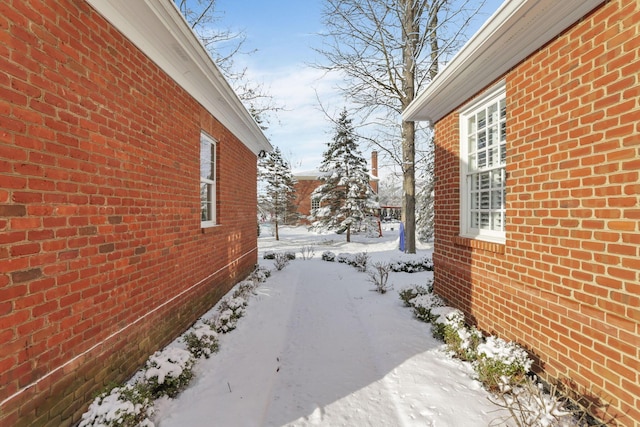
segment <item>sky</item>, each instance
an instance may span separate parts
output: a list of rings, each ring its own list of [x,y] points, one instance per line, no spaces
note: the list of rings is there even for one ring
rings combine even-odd
[[[333,135],[333,126],[323,110],[335,117],[345,105],[345,100],[336,89],[337,79],[309,65],[323,61],[312,48],[320,45],[322,39],[318,35],[323,29],[321,16],[323,5],[323,0],[216,0],[216,10],[222,16],[219,23],[222,27],[244,32],[246,36],[245,50],[257,50],[249,55],[241,55],[236,60],[238,66],[246,67],[248,78],[263,85],[267,92],[272,95],[276,104],[285,108],[272,119],[265,133],[273,145],[279,147],[295,173],[317,169],[322,160],[322,154]],[[469,28],[469,37],[476,31],[501,4],[503,0],[486,0],[481,12]],[[369,150],[363,148],[363,155],[369,160]]]

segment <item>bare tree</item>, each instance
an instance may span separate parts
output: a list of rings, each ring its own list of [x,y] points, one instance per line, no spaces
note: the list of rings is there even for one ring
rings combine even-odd
[[[483,0],[326,0],[324,23],[327,31],[323,34],[324,45],[316,50],[328,61],[324,64],[316,64],[320,69],[342,73],[346,83],[340,88],[347,98],[359,111],[367,122],[376,125],[377,133],[367,139],[399,166],[403,176],[402,212],[406,235],[406,252],[415,253],[416,218],[415,209],[416,128],[414,122],[401,122],[401,114],[413,100],[416,94],[435,77],[439,70],[439,66],[454,54],[464,42],[465,29],[472,18],[484,4]]]
[[[247,78],[247,68],[238,68],[234,60],[239,55],[249,55],[257,51],[253,49],[245,50],[246,34],[242,31],[234,31],[220,25],[224,15],[216,9],[216,0],[173,0],[216,64],[229,82],[238,96],[263,130],[267,128],[270,114],[283,110],[283,106],[277,104],[262,83],[251,81]]]

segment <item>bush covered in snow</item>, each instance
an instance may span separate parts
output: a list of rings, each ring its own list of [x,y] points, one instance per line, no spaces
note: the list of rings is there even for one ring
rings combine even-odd
[[[285,258],[289,260],[293,260],[296,258],[295,253],[290,251],[280,252],[270,251],[266,251],[263,256],[264,259],[271,260],[275,260],[277,255],[282,254]]]
[[[312,245],[306,245],[301,248],[301,255],[303,260],[312,259],[315,255],[315,247]]]
[[[189,351],[194,357],[198,359],[202,357],[209,358],[211,354],[217,352],[219,348],[218,335],[213,325],[205,321],[199,321],[182,337]]]
[[[413,312],[416,318],[425,322],[432,322],[434,319],[434,315],[432,314],[432,310],[437,307],[441,307],[445,305],[443,300],[436,294],[429,292],[413,297],[409,302],[410,306],[413,307]]]
[[[457,357],[466,361],[472,361],[476,360],[477,354],[477,347],[482,341],[482,334],[474,327],[468,328],[465,324],[464,314],[459,310],[448,307],[437,307],[431,310],[431,314],[434,318],[434,333],[438,338],[442,338],[450,351]]]
[[[410,273],[428,271],[433,271],[433,264],[432,259],[426,256],[420,257],[410,256],[406,256],[400,259],[392,261],[391,264],[392,271],[397,272],[405,272]]]
[[[495,391],[500,389],[500,384],[506,382],[504,378],[509,379],[509,383],[516,383],[521,381],[530,370],[532,365],[532,361],[529,357],[528,353],[514,342],[509,342],[497,337],[489,336],[484,343],[477,345],[477,358],[474,364],[474,368],[479,380],[490,390]]]
[[[432,281],[428,281],[426,285],[412,285],[404,288],[399,291],[399,297],[404,303],[405,307],[413,307],[411,300],[420,295],[424,295],[432,292]]]
[[[388,263],[377,262],[373,264],[373,268],[368,272],[370,280],[374,285],[374,290],[381,294],[385,294],[389,290],[388,281],[390,271],[390,267]]]
[[[124,385],[126,386],[113,388],[110,392],[101,393],[91,404],[88,409],[83,415],[79,427],[99,426],[102,427],[152,427],[155,425],[149,420],[153,413],[153,402],[149,390],[143,385]]]
[[[535,376],[525,376],[519,381],[515,382],[505,379],[499,384],[499,388],[489,400],[496,405],[508,410],[508,415],[497,418],[491,425],[495,426],[506,425],[510,421],[514,421],[516,426],[521,427],[580,427],[592,424],[584,422],[583,416],[575,416],[568,406],[568,400],[560,395],[556,386],[551,386],[547,391]]]
[[[321,258],[322,260],[330,262],[334,262],[336,258],[336,254],[330,251],[326,251],[322,253]]]
[[[238,321],[244,314],[247,303],[243,297],[236,297],[232,298],[224,298],[219,304],[218,308],[219,314],[214,321],[214,329],[220,333],[227,333],[235,329]]]
[[[363,272],[367,271],[367,266],[371,257],[365,252],[355,254],[343,253],[339,253],[335,259],[340,263],[344,263],[354,267],[359,271]]]
[[[155,398],[162,396],[174,397],[188,385],[193,376],[192,370],[195,360],[189,351],[174,347],[167,347],[162,350],[155,353],[148,359],[144,373],[144,377],[149,387],[152,396]]]

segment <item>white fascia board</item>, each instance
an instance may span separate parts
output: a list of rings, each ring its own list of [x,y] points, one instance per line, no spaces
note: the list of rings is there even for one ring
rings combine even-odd
[[[462,48],[424,91],[419,94],[403,113],[403,121],[428,121],[432,125],[454,110],[494,81],[500,78],[515,66],[532,54],[601,4],[605,0],[506,0],[469,41]]]
[[[272,146],[260,128],[221,73],[172,0],[86,0],[89,4],[196,100],[254,153],[258,154],[261,150],[272,151]]]

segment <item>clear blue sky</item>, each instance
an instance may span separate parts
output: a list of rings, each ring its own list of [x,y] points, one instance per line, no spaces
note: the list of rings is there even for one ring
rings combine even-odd
[[[307,65],[317,59],[312,47],[320,44],[320,38],[316,35],[323,30],[321,22],[322,0],[217,0],[216,9],[222,15],[220,26],[242,31],[247,35],[246,49],[258,49],[254,54],[239,57],[236,62],[246,67],[250,78],[264,84],[279,105],[284,105],[287,110],[280,113],[277,121],[272,121],[266,133],[273,145],[280,147],[286,158],[291,161],[294,172],[316,169],[319,165],[327,143],[332,137],[332,126],[318,106],[317,93],[324,107],[332,114],[342,109],[344,103],[341,97],[335,90],[335,81]],[[492,13],[502,4],[502,0],[487,0],[479,15],[469,28],[469,36],[476,32]],[[367,159],[369,153],[363,153]]]

